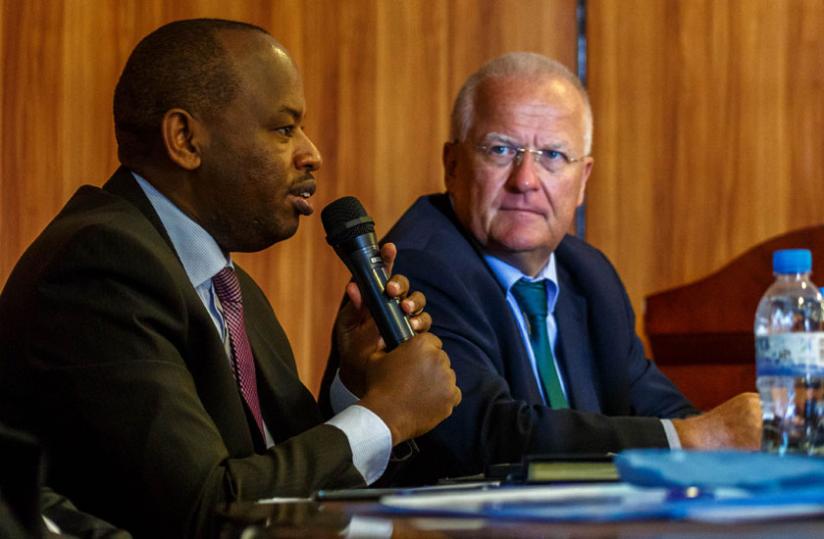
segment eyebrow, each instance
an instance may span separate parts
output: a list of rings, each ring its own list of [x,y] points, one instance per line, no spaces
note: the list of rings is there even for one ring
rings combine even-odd
[[[515,138],[499,133],[493,132],[485,135],[482,139],[486,142],[497,141],[513,144],[521,144],[514,139]]]
[[[485,143],[498,141],[504,143],[519,146],[524,146],[513,137],[500,133],[492,132],[487,134],[482,138]],[[542,145],[537,149],[556,150],[568,152],[570,151],[569,144],[562,142],[554,142],[546,145]]]
[[[288,114],[294,118],[295,120],[303,118],[303,111],[289,106],[282,106],[278,112],[283,112]]]

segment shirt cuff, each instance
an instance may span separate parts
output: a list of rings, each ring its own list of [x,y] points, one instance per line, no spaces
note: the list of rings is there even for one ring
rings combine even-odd
[[[667,419],[660,419],[661,422],[664,429],[665,433],[670,449],[680,449],[682,448],[679,437],[675,428],[673,425],[671,420]]]
[[[340,378],[340,372],[339,368],[336,372],[335,377],[329,391],[330,403],[334,412],[337,413],[354,404],[360,399],[347,389]]]
[[[325,423],[336,427],[343,431],[347,438],[353,455],[353,464],[357,470],[363,477],[367,485],[374,483],[385,471],[389,461],[392,447],[392,439],[390,430],[380,417],[369,409],[359,405],[351,405]]]
[[[41,514],[42,520],[43,520],[47,530],[52,533],[57,534],[62,534],[62,530],[50,519],[44,515]]]

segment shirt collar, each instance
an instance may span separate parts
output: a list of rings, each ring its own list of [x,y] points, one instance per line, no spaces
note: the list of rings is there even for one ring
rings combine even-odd
[[[211,235],[201,226],[188,216],[170,200],[145,179],[138,174],[132,171],[134,177],[158,215],[167,233],[193,287],[197,288],[213,278],[215,274],[228,265],[232,265],[230,258],[224,253]]]
[[[507,295],[510,294],[511,287],[519,280],[523,278],[529,281],[533,281],[547,280],[547,288],[548,312],[553,313],[559,292],[555,255],[553,251],[550,255],[548,263],[545,266],[535,277],[529,276],[523,273],[518,269],[500,259],[488,254],[483,255],[484,260],[491,270],[496,279],[504,289]]]

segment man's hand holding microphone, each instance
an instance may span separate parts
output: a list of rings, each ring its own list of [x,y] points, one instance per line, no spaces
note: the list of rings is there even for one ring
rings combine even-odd
[[[346,292],[349,301],[340,311],[335,327],[335,336],[340,354],[340,377],[345,386],[360,398],[360,404],[377,414],[390,428],[393,446],[426,433],[450,415],[461,400],[461,393],[456,384],[456,377],[439,338],[429,333],[431,318],[424,310],[426,300],[421,292],[411,292],[408,280],[399,274],[389,278],[397,253],[393,243],[378,247],[374,232],[374,224],[354,197],[345,197],[330,204],[321,213],[328,240],[353,274],[353,282],[347,283]]]

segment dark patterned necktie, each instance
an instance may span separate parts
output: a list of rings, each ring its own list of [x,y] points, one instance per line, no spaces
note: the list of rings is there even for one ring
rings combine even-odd
[[[261,436],[265,441],[264,425],[258,397],[254,359],[251,347],[246,333],[240,285],[237,276],[232,268],[226,267],[214,276],[212,280],[222,307],[225,323],[228,330],[232,355],[233,371],[242,396],[248,407],[257,425]]]
[[[521,279],[512,286],[512,293],[524,314],[528,324],[530,342],[542,383],[551,408],[556,409],[569,408],[568,403],[561,386],[549,340],[547,325],[548,310],[545,280],[533,282]]]

